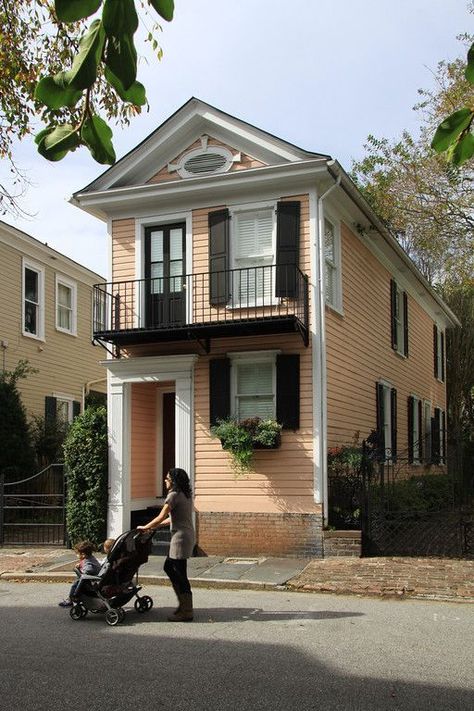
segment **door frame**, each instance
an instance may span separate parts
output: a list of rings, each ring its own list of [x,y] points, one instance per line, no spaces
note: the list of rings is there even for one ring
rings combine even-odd
[[[176,387],[169,385],[171,386],[157,389],[156,404],[156,410],[159,414],[159,418],[157,418],[157,430],[156,434],[157,440],[156,455],[155,468],[156,488],[157,493],[161,488],[162,493],[159,495],[157,494],[157,499],[164,499],[167,493],[163,491],[163,406],[164,400],[163,395],[177,392],[176,391]],[[175,419],[176,417],[176,407],[175,409]]]
[[[185,261],[185,268],[186,274],[191,274],[193,270],[192,253],[193,246],[192,223],[192,211],[171,213],[156,213],[135,218],[135,279],[140,280],[145,279],[145,229],[151,227],[158,227],[176,223],[185,223],[185,244],[186,248]],[[135,292],[135,303],[136,327],[146,327],[146,300],[145,289],[137,288]],[[193,323],[192,295],[191,290],[186,290],[185,302],[186,306],[186,323]]]

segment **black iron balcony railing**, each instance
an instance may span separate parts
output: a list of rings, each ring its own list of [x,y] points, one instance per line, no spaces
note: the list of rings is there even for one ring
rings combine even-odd
[[[308,277],[294,265],[268,265],[208,273],[180,275],[98,284],[94,286],[94,338],[119,345],[199,337],[208,338],[217,336],[300,331],[307,345],[309,316],[308,295]]]

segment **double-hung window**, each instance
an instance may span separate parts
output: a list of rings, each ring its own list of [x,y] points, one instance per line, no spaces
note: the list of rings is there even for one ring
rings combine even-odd
[[[232,369],[231,386],[231,406],[232,414],[236,419],[240,420],[252,417],[259,417],[263,419],[275,418],[276,406],[276,357],[274,353],[267,352],[263,354],[239,354],[231,356]]]
[[[42,339],[44,336],[44,270],[40,267],[30,262],[23,260],[23,295],[22,328],[23,334]]]
[[[392,279],[391,282],[391,330],[392,348],[401,355],[408,357],[408,300],[407,293],[401,289],[397,282]]]
[[[231,287],[233,304],[240,307],[273,304],[275,287],[275,241],[276,223],[274,206],[269,208],[237,211],[233,212],[232,230],[233,264],[234,268]]]
[[[56,400],[56,417],[57,421],[63,424],[67,424],[72,422],[73,416],[73,398],[64,398],[58,397]]]
[[[415,464],[421,463],[423,454],[423,420],[422,401],[416,396],[408,396],[408,454],[409,462]]]
[[[376,382],[376,389],[377,432],[378,448],[378,458],[382,460],[389,460],[396,461],[397,457],[397,390],[384,382]]]
[[[76,334],[76,314],[77,288],[75,283],[59,275],[56,278],[56,326],[57,330],[74,335]]]
[[[325,300],[327,304],[336,309],[341,309],[341,295],[340,254],[340,242],[339,229],[335,222],[325,217],[324,222],[324,252],[325,284]]]
[[[433,330],[433,344],[434,366],[434,375],[439,381],[444,382],[445,376],[445,336],[443,330],[439,328],[435,323]]]
[[[428,401],[424,401],[423,406],[423,424],[424,432],[423,430],[424,448],[424,457],[426,462],[430,462],[432,457],[432,432],[431,409],[431,403]]]

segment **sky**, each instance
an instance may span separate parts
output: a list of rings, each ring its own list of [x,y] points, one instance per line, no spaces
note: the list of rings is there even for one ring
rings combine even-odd
[[[369,134],[396,139],[405,128],[415,133],[420,121],[412,108],[419,98],[417,89],[433,87],[437,62],[466,55],[456,35],[473,31],[474,17],[467,9],[467,0],[288,0],[175,0],[175,17],[171,23],[162,22],[163,33],[158,37],[164,54],[161,62],[152,59],[140,62],[137,78],[146,86],[150,108],[124,129],[112,126],[117,157],[122,157],[193,96],[305,149],[333,156],[349,171],[352,161],[363,157],[365,140]],[[23,220],[7,215],[1,218],[108,279],[106,224],[68,203],[71,196],[101,174],[105,168],[94,161],[84,147],[57,163],[50,163],[37,154],[33,139],[26,139],[15,146],[15,161],[32,182],[20,205],[32,216]]]

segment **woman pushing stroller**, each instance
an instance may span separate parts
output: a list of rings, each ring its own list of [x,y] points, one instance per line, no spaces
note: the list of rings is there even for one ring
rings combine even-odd
[[[189,478],[186,472],[180,468],[171,468],[165,478],[165,483],[168,493],[163,507],[159,515],[145,525],[136,527],[142,531],[149,531],[165,525],[171,524],[171,540],[169,554],[164,563],[164,570],[170,580],[179,602],[178,608],[167,620],[172,621],[193,621],[193,605],[191,588],[187,574],[187,560],[192,554],[195,542],[195,535],[192,517],[193,506],[192,501],[192,493]]]

